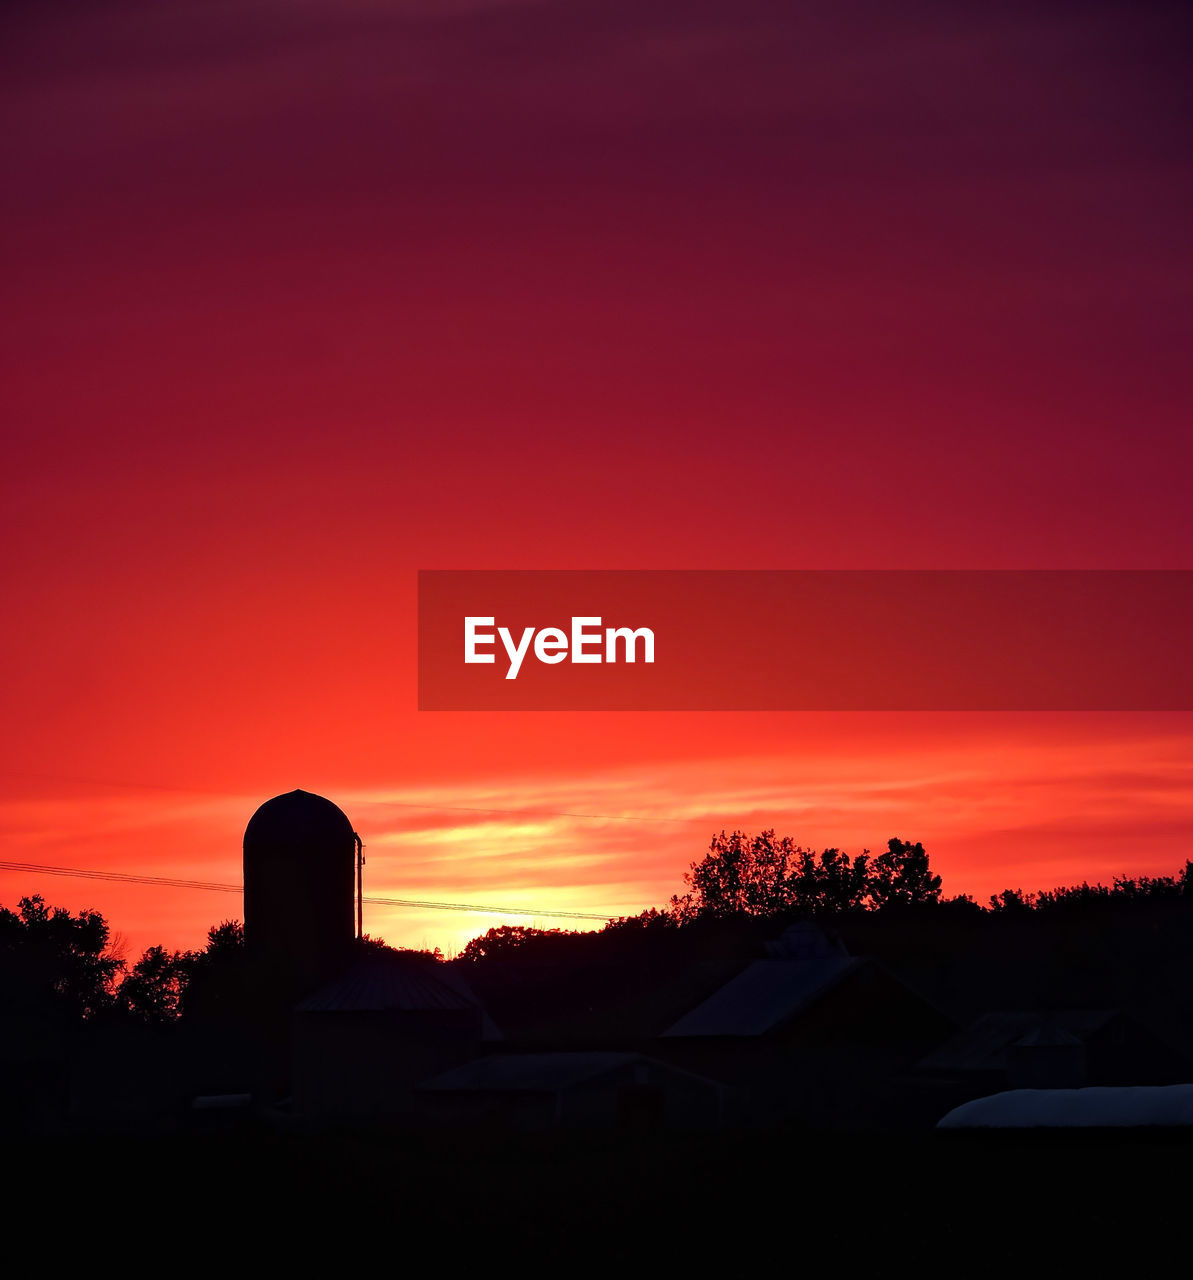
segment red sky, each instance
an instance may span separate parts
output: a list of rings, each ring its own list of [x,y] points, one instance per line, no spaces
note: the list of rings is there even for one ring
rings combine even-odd
[[[775,825],[806,843],[880,847],[891,834],[925,840],[952,893],[1175,868],[1193,853],[1193,716],[1166,715],[419,714],[415,709],[415,575],[418,568],[1191,568],[1193,181],[1188,10],[1180,4],[812,5],[605,0],[129,4],[9,5],[0,19],[3,429],[0,819],[5,859],[236,881],[241,832],[257,802],[298,785],[341,802],[366,840],[371,894],[618,912],[664,901],[716,827]],[[235,897],[0,873],[0,903],[36,889],[57,903],[100,907],[131,947],[198,944],[208,923],[240,912]],[[367,926],[391,941],[454,946],[502,917],[374,909]]]

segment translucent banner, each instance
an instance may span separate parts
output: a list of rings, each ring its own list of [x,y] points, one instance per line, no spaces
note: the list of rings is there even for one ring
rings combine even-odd
[[[1193,571],[551,571],[422,571],[419,576],[419,708],[429,710],[1193,710]]]

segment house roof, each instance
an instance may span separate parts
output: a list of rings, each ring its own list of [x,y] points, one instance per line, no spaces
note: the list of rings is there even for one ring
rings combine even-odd
[[[1114,1009],[1052,1011],[1028,1010],[991,1012],[981,1016],[920,1061],[918,1069],[929,1071],[1001,1071],[1006,1069],[1007,1048],[1016,1043],[1044,1045],[1083,1041],[1118,1015]]]
[[[791,1020],[864,964],[863,960],[848,955],[838,948],[806,959],[772,959],[756,961],[680,1019],[662,1034],[667,1037],[745,1037],[762,1036]]]
[[[297,1012],[452,1012],[480,1010],[483,1039],[498,1039],[500,1034],[465,981],[446,964],[397,952],[383,953],[358,959],[343,975],[321,988],[297,1005]]]

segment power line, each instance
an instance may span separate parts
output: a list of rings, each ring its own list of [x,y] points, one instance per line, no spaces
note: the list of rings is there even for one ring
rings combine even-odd
[[[560,909],[525,909],[470,903],[453,903],[425,900],[411,900],[394,898],[372,897],[366,895],[363,902],[376,905],[387,905],[490,914],[579,919],[607,922],[615,917],[608,913],[602,914]]]
[[[86,879],[107,882],[126,883],[207,891],[243,893],[243,885],[210,881],[192,880],[119,872],[61,867],[49,865],[0,860],[0,870]],[[461,903],[367,896],[363,899],[367,904],[487,914],[608,921],[612,915],[560,909],[526,908],[470,903]]]
[[[91,869],[70,868],[39,864],[0,860],[0,870],[19,871],[29,873],[81,878],[93,880],[228,892],[243,893],[243,886],[226,883],[182,879]]]

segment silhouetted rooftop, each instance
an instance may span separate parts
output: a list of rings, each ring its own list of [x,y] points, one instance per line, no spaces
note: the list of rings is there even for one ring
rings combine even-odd
[[[248,822],[244,837],[246,851],[283,846],[301,846],[329,841],[333,844],[353,841],[354,836],[352,825],[346,814],[333,802],[319,795],[297,789],[269,799],[259,806]]]
[[[484,1039],[501,1039],[500,1033],[485,1012],[481,1003],[462,978],[445,964],[414,955],[383,952],[356,960],[342,976],[320,988],[296,1007],[299,1013],[330,1012],[421,1012],[481,1010]]]
[[[815,958],[756,961],[664,1032],[666,1037],[761,1036],[786,1023],[866,963],[847,954],[841,949]]]
[[[1118,1016],[1115,1010],[1095,1009],[1089,1010],[1034,1011],[1030,1010],[992,1012],[981,1016],[920,1061],[919,1069],[929,1071],[977,1071],[1000,1072],[1007,1068],[1007,1048],[1016,1043],[1057,1044],[1083,1040]]]

